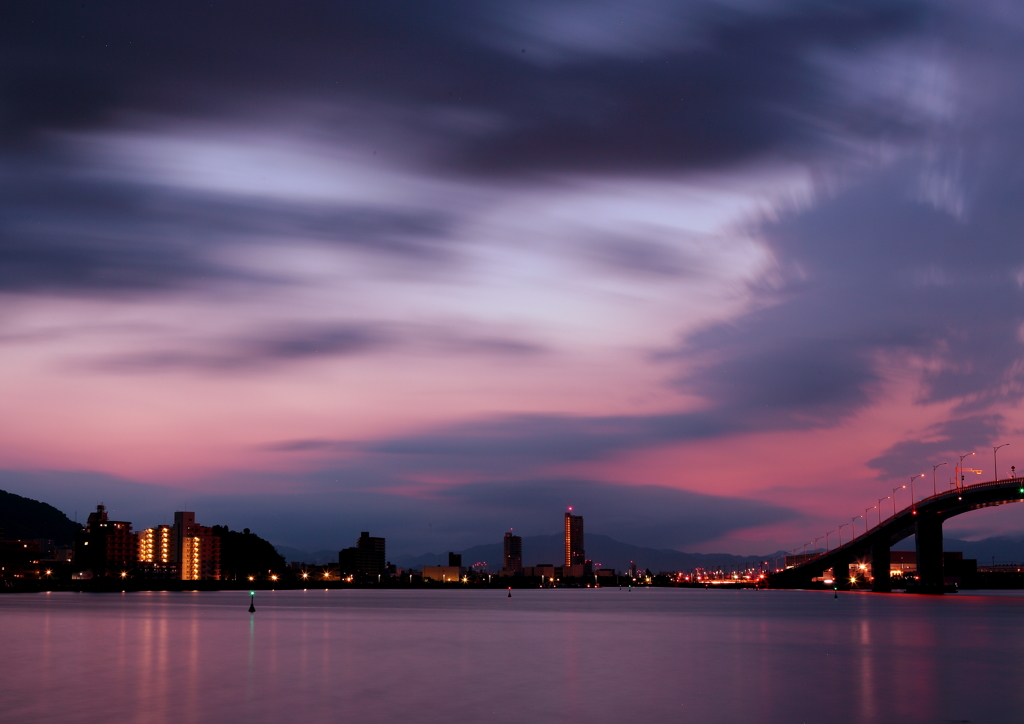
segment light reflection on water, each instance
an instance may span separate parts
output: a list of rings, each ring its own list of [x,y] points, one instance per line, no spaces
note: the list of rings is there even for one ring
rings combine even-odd
[[[476,722],[819,722],[1020,722],[1024,710],[1024,598],[1017,596],[919,596],[820,593],[608,588],[604,589],[516,590],[510,600],[503,591],[287,591],[258,593],[255,615],[248,614],[249,591],[204,593],[20,594],[0,596],[0,722],[131,722],[179,724],[243,721]]]

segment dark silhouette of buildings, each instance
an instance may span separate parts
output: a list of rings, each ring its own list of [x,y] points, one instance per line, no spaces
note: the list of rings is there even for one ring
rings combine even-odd
[[[386,548],[385,537],[371,537],[368,532],[363,531],[355,547],[343,549],[339,554],[339,567],[341,575],[358,575],[381,576],[386,573]]]
[[[565,513],[564,525],[565,535],[565,567],[585,564],[584,535],[583,516],[572,515],[571,510]]]
[[[515,572],[522,570],[522,537],[514,535],[510,532],[506,532],[504,538],[503,566],[502,570]]]
[[[462,555],[452,552],[448,552],[448,567],[462,567]]]
[[[136,562],[137,546],[130,521],[110,521],[104,505],[98,505],[96,511],[89,514],[86,526],[76,534],[75,547],[75,564],[78,571],[91,571],[91,575],[95,577],[116,576],[133,568]]]

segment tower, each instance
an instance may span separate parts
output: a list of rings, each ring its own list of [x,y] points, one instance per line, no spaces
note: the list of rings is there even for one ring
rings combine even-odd
[[[584,564],[585,560],[583,516],[572,515],[572,507],[565,514],[565,566],[567,567]]]
[[[504,538],[503,571],[522,571],[522,537],[514,535],[510,532],[506,532]]]

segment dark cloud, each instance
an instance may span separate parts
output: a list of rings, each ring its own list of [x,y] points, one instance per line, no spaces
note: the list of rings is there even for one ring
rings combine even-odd
[[[988,464],[988,452],[993,442],[1005,429],[1003,415],[991,414],[972,416],[945,421],[931,426],[927,429],[921,439],[903,440],[887,449],[878,457],[869,461],[867,465],[879,471],[879,477],[898,479],[922,472],[926,472],[926,478],[932,478],[929,466],[945,463],[948,469],[943,471],[939,479],[944,481],[952,477],[960,455],[972,452],[978,453],[970,462],[971,468],[986,469],[988,474],[981,477],[985,480],[993,479]]]
[[[106,371],[120,373],[156,372],[167,370],[189,370],[211,372],[231,372],[260,369],[279,364],[320,357],[339,357],[364,354],[397,344],[397,339],[387,331],[367,325],[340,324],[281,329],[275,332],[228,342],[195,344],[196,349],[182,350],[170,350],[112,355],[92,363],[94,367]]]
[[[919,33],[934,13],[921,3],[780,3],[749,13],[708,3],[685,9],[667,2],[662,9],[666,21],[686,26],[677,45],[660,42],[630,56],[592,52],[570,54],[571,60],[541,65],[515,47],[494,43],[508,27],[501,8],[487,14],[474,2],[422,8],[307,3],[283,10],[271,3],[251,2],[243,13],[202,3],[188,2],[141,11],[135,6],[82,7],[56,14],[30,4],[10,14],[0,37],[6,48],[3,125],[8,141],[23,141],[42,129],[108,126],[128,111],[208,117],[274,107],[273,98],[287,96],[337,104],[371,102],[422,111],[452,110],[496,119],[472,134],[463,126],[439,137],[450,168],[500,174],[557,170],[613,172],[718,167],[778,150],[821,145],[825,126],[835,126],[839,117],[872,115],[869,108],[853,109],[829,77],[816,68],[810,55],[828,49],[851,53]],[[857,124],[871,133],[914,134],[920,132],[913,118],[886,116]]]
[[[622,452],[766,429],[804,429],[822,424],[821,420],[809,415],[801,408],[783,410],[742,404],[698,412],[654,415],[591,417],[539,414],[502,416],[474,420],[424,431],[417,434],[361,443],[316,441],[315,449],[325,450],[336,444],[340,449],[351,450],[353,445],[379,469],[397,475],[411,475],[415,473],[470,474],[489,479],[536,474],[547,466],[605,459]],[[302,450],[309,441],[285,441],[276,445],[278,449]]]
[[[572,505],[586,517],[587,532],[604,534],[631,544],[669,548],[692,546],[742,528],[798,519],[800,515],[789,508],[758,502],[649,486],[627,486],[572,479],[536,479],[491,483],[471,483],[435,490],[424,488],[410,495],[407,482],[402,490],[396,490],[397,483],[368,485],[367,475],[358,467],[324,470],[309,476],[290,478],[253,472],[245,478],[252,483],[246,496],[221,492],[237,484],[234,480],[208,480],[198,489],[188,491],[135,483],[99,474],[55,471],[35,472],[0,470],[0,489],[46,501],[80,520],[103,501],[118,519],[128,519],[138,529],[170,521],[175,510],[193,510],[202,524],[227,524],[236,529],[247,527],[274,542],[310,550],[345,547],[364,529],[387,537],[389,553],[421,554],[429,550],[457,549],[496,540],[512,525],[522,535],[558,533],[565,505]],[[267,492],[287,486],[288,493]]]
[[[696,276],[704,266],[701,259],[686,255],[669,245],[639,237],[632,238],[612,237],[591,239],[581,246],[584,256],[597,262],[602,268],[624,274],[652,278],[688,278]]]
[[[326,323],[316,324],[297,322],[290,325],[265,329],[253,334],[237,336],[233,339],[197,340],[177,348],[109,355],[86,363],[91,368],[113,373],[144,373],[177,370],[222,373],[262,370],[290,363],[319,358],[338,358],[390,351],[409,350],[460,355],[481,355],[519,357],[542,354],[546,348],[525,340],[495,337],[475,337],[436,327],[374,323]]]
[[[292,281],[283,273],[257,273],[225,263],[223,251],[243,245],[274,244],[317,244],[358,253],[381,263],[410,265],[419,276],[458,263],[456,251],[445,239],[454,217],[444,212],[312,202],[298,202],[190,193],[153,185],[82,178],[72,166],[7,175],[0,182],[0,292],[33,293],[68,293],[106,296],[179,290],[215,289],[218,284],[285,285]]]

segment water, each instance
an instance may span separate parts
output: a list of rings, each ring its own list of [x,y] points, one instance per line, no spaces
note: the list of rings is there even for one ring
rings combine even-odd
[[[0,595],[0,722],[118,722],[182,724],[224,722],[755,722],[1021,722],[1024,713],[1024,598],[1011,595],[929,597],[816,592],[604,588],[598,589],[516,590],[510,600],[504,591],[306,590],[257,593],[255,615],[248,614],[248,592],[88,594],[76,593]]]

